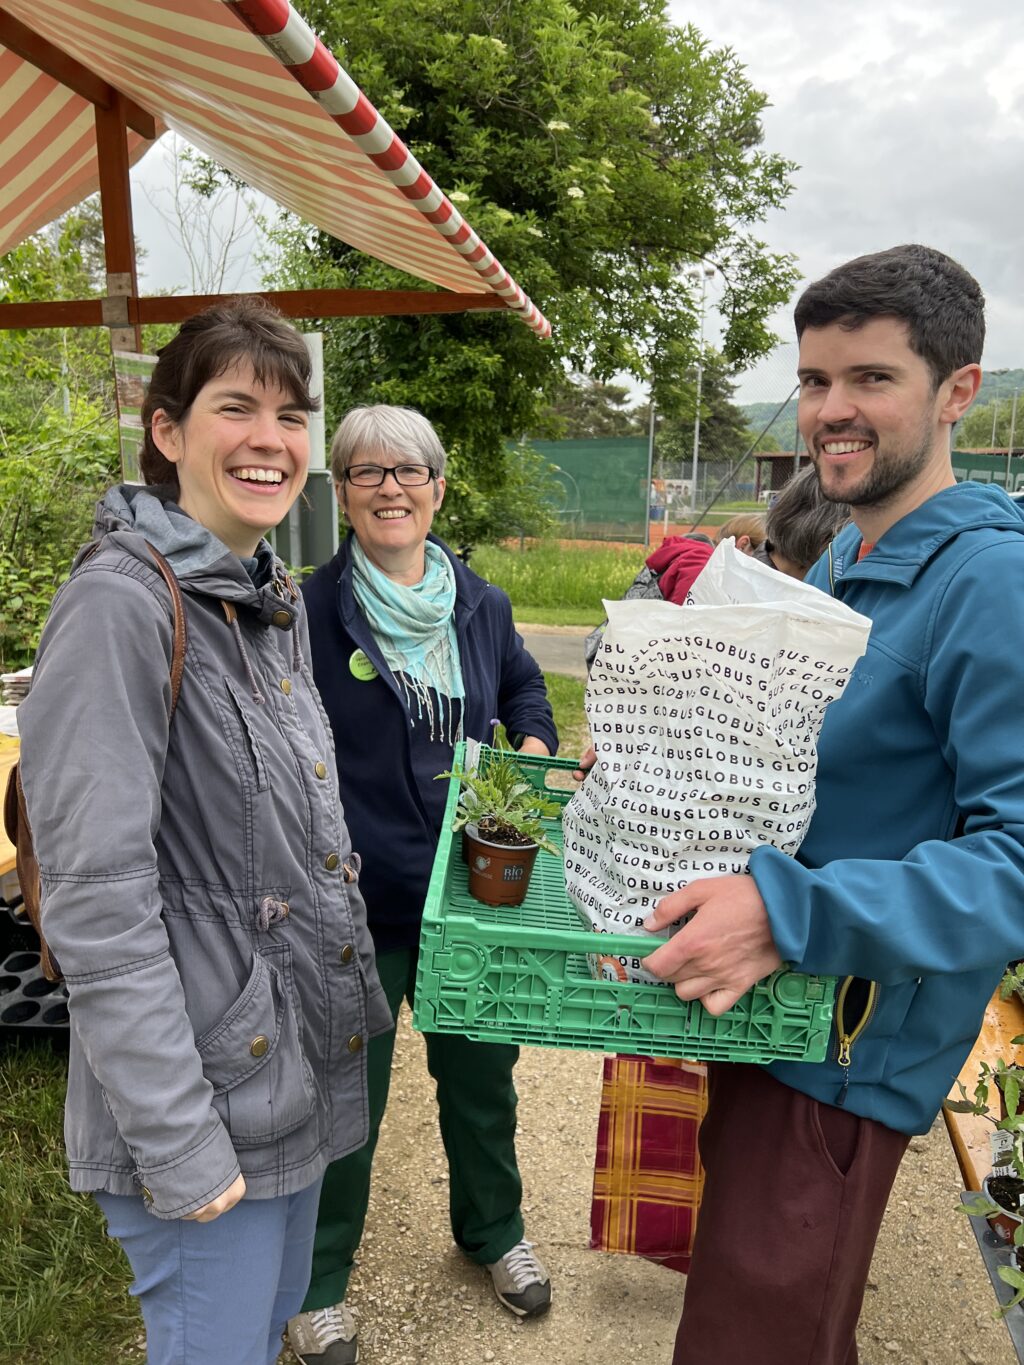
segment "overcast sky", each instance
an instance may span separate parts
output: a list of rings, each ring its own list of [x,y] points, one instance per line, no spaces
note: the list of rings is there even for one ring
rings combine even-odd
[[[978,278],[988,298],[988,340],[984,363],[991,368],[1024,366],[1024,5],[1009,0],[860,0],[856,7],[836,0],[668,0],[676,23],[693,22],[713,46],[732,46],[771,104],[764,117],[765,147],[800,164],[785,209],[771,214],[761,234],[772,249],[792,252],[808,281],[851,256],[916,239],[949,252]],[[150,250],[143,268],[147,286],[190,288],[187,267],[140,188],[166,180],[160,147],[147,157],[133,175],[137,233]],[[767,399],[789,388],[796,363],[789,345],[768,358],[739,388],[742,400]],[[257,287],[259,278],[245,252],[227,287]],[[792,339],[789,307],[773,321],[779,336]]]
[[[772,249],[792,252],[805,279],[815,279],[846,258],[909,241],[920,241],[949,253],[977,277],[987,296],[988,337],[984,361],[989,368],[1024,367],[1024,6],[1017,0],[861,0],[856,6],[825,0],[669,0],[673,20],[693,23],[713,46],[731,46],[772,105],[764,114],[765,147],[800,164],[785,210],[772,213],[761,235]],[[778,355],[761,367],[760,379],[792,373],[791,356]],[[789,308],[778,316],[773,328],[786,339],[793,337]]]

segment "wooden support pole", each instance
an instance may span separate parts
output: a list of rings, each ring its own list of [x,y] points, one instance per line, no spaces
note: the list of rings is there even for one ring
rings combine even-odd
[[[141,334],[137,319],[132,319],[129,306],[138,296],[136,260],[131,205],[125,100],[116,90],[108,108],[96,104],[95,116],[102,219],[107,280],[107,298],[103,300],[103,323],[110,328],[112,350],[142,351]]]
[[[293,291],[265,291],[256,296],[264,298],[286,317],[299,319],[443,314],[476,311],[506,310],[507,304],[496,294],[470,294],[416,290],[403,291],[320,289]],[[86,300],[7,304],[0,304],[0,330],[61,327],[103,326],[106,300]],[[207,307],[239,295],[173,296],[127,298],[127,316],[129,324],[180,322]]]

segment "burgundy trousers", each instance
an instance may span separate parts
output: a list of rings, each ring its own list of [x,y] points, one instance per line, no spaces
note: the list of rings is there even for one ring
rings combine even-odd
[[[706,1179],[672,1365],[857,1365],[856,1328],[877,1233],[909,1137],[842,1109],[822,1104],[778,1082],[759,1066],[714,1062],[708,1066],[709,1102],[699,1141]]]

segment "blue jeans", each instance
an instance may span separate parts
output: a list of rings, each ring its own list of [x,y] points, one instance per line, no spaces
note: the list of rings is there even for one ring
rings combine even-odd
[[[107,1221],[108,1234],[122,1245],[135,1275],[131,1293],[139,1298],[147,1335],[147,1365],[275,1365],[287,1320],[300,1311],[309,1280],[320,1180],[293,1195],[267,1199],[244,1199],[211,1223],[159,1219],[147,1211],[142,1198],[98,1193],[94,1195]]]

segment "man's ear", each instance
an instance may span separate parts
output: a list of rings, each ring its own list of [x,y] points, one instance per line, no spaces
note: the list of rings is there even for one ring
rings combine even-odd
[[[973,402],[981,385],[982,375],[981,365],[976,364],[968,364],[955,371],[940,388],[940,392],[944,397],[939,414],[940,422],[951,425],[959,421],[964,415]]]
[[[150,427],[151,436],[154,444],[163,456],[171,463],[177,463],[182,456],[180,426],[167,413],[165,409],[156,409],[152,416]]]

